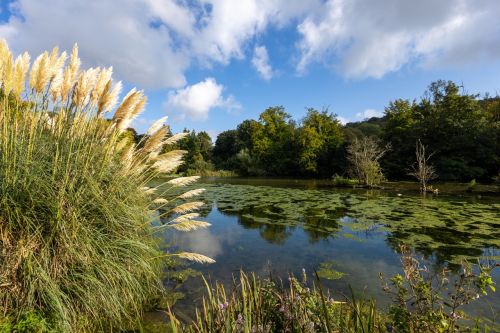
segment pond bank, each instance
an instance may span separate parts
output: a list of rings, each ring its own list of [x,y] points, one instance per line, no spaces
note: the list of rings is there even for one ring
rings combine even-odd
[[[405,186],[400,190],[336,188],[324,181],[251,178],[210,178],[201,180],[196,186],[208,189],[201,198],[206,204],[201,213],[202,219],[212,224],[210,228],[186,234],[180,233],[165,235],[166,239],[176,244],[179,250],[193,251],[205,254],[215,259],[216,263],[206,266],[193,266],[212,281],[218,281],[227,286],[232,283],[232,276],[242,269],[262,277],[268,276],[271,267],[273,275],[286,280],[289,273],[299,276],[303,267],[309,273],[327,266],[340,273],[336,280],[322,280],[325,287],[337,293],[348,293],[351,285],[355,291],[364,290],[367,297],[372,297],[382,306],[387,305],[387,297],[382,291],[377,277],[379,272],[391,276],[401,272],[397,253],[400,242],[407,245],[435,271],[448,266],[456,273],[462,260],[499,260],[500,197],[493,195],[479,195],[465,192],[422,196],[418,190],[409,189]],[[187,319],[194,310],[193,303],[199,304],[206,290],[201,278],[192,278],[179,290],[185,293],[185,298],[176,305],[176,313],[184,313]],[[478,315],[489,315],[491,306],[497,312],[500,308],[500,298],[495,294],[487,297],[486,302],[471,309]],[[498,272],[493,279],[498,282]]]

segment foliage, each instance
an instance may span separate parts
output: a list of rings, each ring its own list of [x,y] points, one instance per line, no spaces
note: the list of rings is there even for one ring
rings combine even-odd
[[[174,140],[166,139],[167,130],[162,120],[154,124],[139,145],[135,145],[126,130],[131,122],[143,109],[147,99],[142,92],[132,89],[115,109],[121,85],[112,83],[111,69],[92,68],[81,72],[76,45],[65,67],[66,53],[55,48],[51,53],[45,52],[33,62],[27,84],[25,80],[29,67],[29,56],[25,53],[15,60],[4,41],[0,45],[0,80],[2,87],[0,104],[0,311],[13,330],[22,331],[45,331],[50,328],[56,331],[72,332],[127,329],[139,322],[143,307],[152,298],[162,293],[161,276],[164,257],[176,256],[201,261],[202,257],[187,253],[171,254],[162,252],[154,234],[160,230],[193,226],[192,218],[176,219],[169,224],[153,226],[153,213],[168,200],[147,185],[152,179],[179,166],[185,152],[175,151],[160,155],[160,150],[165,142],[172,144]],[[196,181],[196,177],[168,180],[166,188],[180,187]],[[180,214],[196,209],[201,204],[194,202],[175,207],[170,210]],[[194,195],[180,195],[180,200],[186,200]],[[104,118],[114,108],[112,119]],[[26,85],[30,88],[23,94]]]
[[[340,147],[343,141],[343,134],[341,125],[335,115],[325,110],[321,112],[309,107],[306,117],[303,120],[301,126],[298,130],[299,150],[299,163],[301,175],[318,175],[323,177],[327,177],[331,175],[334,168],[334,162],[332,158],[334,154]]]
[[[380,160],[390,147],[381,148],[376,140],[370,137],[365,137],[362,139],[355,139],[347,148],[348,155],[347,159],[351,162],[351,172],[353,176],[357,178],[360,183],[370,187],[376,186],[382,182],[384,178],[379,162]]]
[[[174,332],[354,332],[406,332],[410,333],[445,332],[488,332],[488,325],[476,320],[470,325],[464,312],[459,310],[460,307],[479,298],[490,290],[495,291],[494,284],[491,279],[491,269],[480,265],[476,274],[471,265],[465,263],[457,280],[451,283],[449,271],[444,270],[436,276],[431,276],[426,268],[421,266],[417,259],[402,246],[401,260],[404,274],[391,277],[390,282],[384,281],[384,290],[393,296],[388,312],[381,311],[372,300],[367,300],[351,291],[351,297],[336,301],[330,296],[329,291],[325,292],[320,281],[320,274],[316,272],[316,284],[308,283],[305,269],[300,280],[290,275],[287,288],[270,277],[265,279],[241,272],[230,288],[218,283],[212,286],[205,281],[207,295],[201,308],[197,310],[195,320],[184,327],[170,311],[171,326]],[[331,269],[331,265],[327,264],[327,269]]]
[[[187,152],[184,158],[185,163],[179,166],[176,171],[187,176],[202,175],[206,172],[210,172],[213,171],[214,167],[212,163],[212,141],[208,133],[203,131],[196,133],[194,130],[190,132],[184,129],[185,136],[173,145],[167,145],[162,148],[164,152],[179,150]]]
[[[437,81],[430,85],[424,97],[419,101],[398,100],[391,102],[385,111],[386,124],[383,135],[385,141],[390,142],[393,148],[387,155],[383,162],[390,177],[398,179],[404,178],[401,166],[411,164],[412,153],[415,141],[420,139],[428,150],[435,152],[434,165],[441,180],[468,180],[475,178],[489,181],[492,176],[498,172],[500,144],[500,123],[497,116],[496,106],[499,98],[487,98],[480,100],[478,95],[473,95],[459,92],[461,87],[450,81]]]
[[[232,287],[227,289],[221,284],[217,284],[212,287],[206,282],[207,296],[203,302],[203,307],[197,312],[196,321],[184,328],[172,313],[171,322],[175,332],[179,331],[190,332],[324,332],[384,332],[381,320],[373,302],[360,298],[349,301],[339,301],[335,300],[323,291],[321,284],[314,285],[309,287],[305,270],[301,280],[291,276],[286,287],[272,279],[261,279],[252,274],[248,275],[240,271],[239,278],[234,280]]]
[[[397,332],[460,332],[465,331],[464,320],[471,319],[459,308],[477,299],[482,295],[487,295],[488,291],[496,292],[490,275],[492,268],[478,265],[476,272],[469,263],[465,262],[458,277],[455,281],[450,281],[449,271],[445,268],[437,274],[431,274],[428,268],[420,264],[406,247],[401,247],[401,259],[404,275],[398,274],[390,279],[390,283],[385,281],[384,289],[394,298],[389,310],[391,323]],[[452,289],[448,287],[452,284]]]
[[[271,107],[262,112],[258,120],[244,120],[236,129],[222,132],[217,139],[213,151],[213,161],[217,168],[232,170],[242,175],[268,175],[330,178],[333,174],[345,174],[349,165],[347,147],[357,140],[369,137],[381,140],[383,145],[390,144],[392,149],[379,160],[389,179],[404,180],[409,179],[408,170],[415,162],[415,142],[419,140],[428,151],[434,152],[433,166],[441,181],[466,181],[473,179],[489,182],[498,175],[500,163],[500,97],[481,96],[467,93],[454,83],[440,80],[432,83],[420,101],[397,99],[389,103],[382,118],[375,117],[359,122],[349,123],[342,126],[334,114],[309,108],[306,117],[296,123],[282,106]]]
[[[259,121],[255,127],[255,132],[252,133],[252,145],[251,156],[257,160],[260,167],[269,175],[285,175],[293,173],[296,167],[295,162],[293,157],[295,144],[294,138],[295,136],[295,123],[291,120],[291,116],[285,112],[284,107],[271,107],[265,110],[259,117]]]
[[[473,179],[468,183],[466,191],[468,192],[472,192],[477,187],[477,183],[475,179]]]
[[[332,183],[334,186],[343,187],[352,187],[360,184],[359,180],[355,179],[346,178],[338,175],[334,175],[334,176],[332,179]]]

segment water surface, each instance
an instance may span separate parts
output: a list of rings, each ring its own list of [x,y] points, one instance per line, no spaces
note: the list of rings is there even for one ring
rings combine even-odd
[[[233,275],[237,275],[241,268],[265,276],[271,275],[285,279],[291,273],[299,276],[304,268],[311,276],[313,271],[328,266],[343,274],[340,279],[322,281],[333,293],[347,293],[349,285],[384,304],[387,299],[381,290],[378,272],[389,277],[401,271],[397,252],[401,243],[409,246],[433,269],[439,269],[447,265],[453,269],[464,260],[498,261],[500,254],[500,197],[459,194],[421,197],[417,192],[340,189],[331,187],[327,182],[285,180],[229,179],[203,180],[195,185],[208,189],[202,198],[207,204],[202,213],[203,219],[213,224],[210,228],[187,233],[170,233],[165,235],[181,250],[201,253],[216,259],[216,264],[193,266],[213,281],[222,281],[229,284]],[[193,304],[199,304],[204,288],[200,278],[192,278],[181,288],[187,296],[176,305],[178,312],[192,313]],[[500,295],[490,295],[480,304],[471,308],[474,313],[489,316],[500,311]],[[500,275],[498,271],[493,275],[496,282]]]

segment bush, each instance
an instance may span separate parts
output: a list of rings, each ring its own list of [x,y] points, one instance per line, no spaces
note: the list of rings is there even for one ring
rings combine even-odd
[[[492,268],[480,265],[474,267],[467,262],[461,264],[460,272],[455,279],[446,268],[436,273],[432,273],[426,266],[422,265],[406,247],[401,246],[401,261],[404,275],[399,274],[384,282],[384,290],[393,298],[389,311],[389,318],[390,326],[394,328],[396,332],[408,333],[419,332],[457,332],[472,331],[479,332],[479,320],[469,326],[464,325],[472,319],[461,308],[491,291],[495,293],[495,287],[491,277]],[[483,331],[487,331],[486,324]]]
[[[45,52],[34,61],[29,76],[29,89],[21,99],[29,66],[29,56],[25,53],[14,60],[5,42],[0,41],[0,80],[1,84],[0,107],[0,311],[5,317],[1,321],[19,331],[18,325],[38,325],[35,331],[43,332],[49,330],[72,332],[126,329],[139,321],[143,306],[152,297],[161,292],[162,257],[151,221],[152,210],[165,202],[146,185],[160,172],[167,172],[181,164],[182,150],[157,156],[167,131],[162,121],[153,125],[139,149],[124,135],[124,131],[144,107],[146,100],[141,91],[131,90],[117,108],[111,120],[103,116],[114,108],[121,86],[112,82],[110,69],[91,69],[80,72],[76,45],[71,55],[69,65],[65,67],[66,53],[59,54],[57,47],[50,54]],[[198,202],[171,209],[179,214],[199,207]],[[193,182],[195,178],[175,179],[169,182],[170,187]],[[178,254],[179,257],[193,258],[193,254]]]
[[[334,186],[341,187],[353,187],[360,184],[360,182],[356,179],[352,179],[337,175],[334,175],[332,179],[332,183]]]
[[[351,165],[351,169],[350,171],[353,177],[357,178],[360,183],[369,187],[373,187],[378,185],[385,180],[379,161],[390,147],[386,146],[382,148],[377,140],[370,137],[364,137],[361,139],[355,138],[347,148],[348,157],[347,158]]]

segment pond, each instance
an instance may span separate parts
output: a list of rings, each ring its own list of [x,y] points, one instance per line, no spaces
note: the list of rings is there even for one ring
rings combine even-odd
[[[266,276],[272,275],[286,280],[289,274],[300,275],[303,269],[311,276],[315,270],[321,270],[327,278],[321,282],[336,294],[348,294],[349,286],[382,304],[386,303],[387,297],[382,291],[379,272],[389,277],[401,271],[397,250],[402,243],[410,247],[434,270],[447,266],[456,269],[462,260],[498,261],[500,257],[500,197],[469,194],[465,193],[423,197],[418,193],[404,190],[390,191],[334,188],[324,181],[286,180],[228,178],[224,179],[203,179],[195,185],[207,189],[202,198],[207,204],[202,211],[203,220],[213,224],[210,228],[187,233],[170,232],[164,236],[181,250],[202,253],[216,260],[215,264],[191,266],[213,281],[229,282],[242,269]],[[193,314],[194,304],[199,304],[205,288],[200,277],[189,279],[182,287],[185,297],[176,304],[176,313],[187,318]],[[488,296],[468,310],[476,314],[489,317],[500,311],[500,293]],[[493,279],[498,283],[500,275],[497,269]]]

